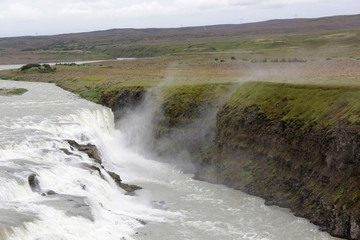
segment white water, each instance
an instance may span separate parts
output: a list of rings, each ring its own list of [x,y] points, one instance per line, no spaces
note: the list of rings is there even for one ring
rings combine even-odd
[[[86,154],[71,148],[65,140],[71,139],[83,144],[92,143],[103,149],[102,145],[109,139],[113,138],[114,131],[113,116],[111,110],[81,99],[51,84],[18,82],[0,81],[0,88],[24,87],[30,90],[22,96],[0,96],[0,239],[128,239],[141,224],[137,219],[148,221],[160,221],[167,215],[156,209],[151,209],[145,204],[135,202],[137,197],[125,195],[123,190],[118,188],[105,172],[101,171],[105,180],[95,171],[87,166],[96,164]],[[27,179],[30,174],[37,174],[40,187],[40,192],[32,192]],[[41,196],[50,190],[55,191],[55,195]],[[66,149],[75,154],[68,156],[62,149]],[[107,153],[102,152],[105,162]]]
[[[193,180],[192,175],[184,174],[172,165],[145,158],[131,149],[128,145],[129,136],[115,129],[112,112],[108,109],[81,99],[50,84],[4,81],[0,81],[0,88],[24,87],[30,91],[21,96],[0,96],[0,239],[27,239],[31,240],[44,239],[121,239],[188,240],[251,239],[265,240],[297,239],[301,240],[334,239],[327,234],[318,231],[316,226],[303,219],[294,217],[288,210],[265,206],[263,200],[226,187]],[[104,166],[109,170],[119,173],[124,182],[140,185],[144,189],[137,192],[134,196],[128,195],[114,183],[104,170],[102,170],[103,179],[97,171],[90,169],[88,165],[97,165],[85,153],[72,149],[66,141],[68,138],[82,144],[93,143],[100,149]],[[32,191],[27,177],[36,173],[40,188],[36,191]],[[68,155],[62,149],[66,149],[75,155]],[[58,194],[52,195],[47,194],[51,190]],[[147,225],[142,225],[143,220]]]

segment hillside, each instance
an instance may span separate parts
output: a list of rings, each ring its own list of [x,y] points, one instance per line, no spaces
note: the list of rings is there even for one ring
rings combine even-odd
[[[347,52],[351,52],[356,56],[360,55],[359,49],[357,49],[360,38],[360,15],[352,15],[348,16],[338,16],[314,19],[301,19],[273,20],[262,22],[242,24],[176,28],[152,29],[116,29],[83,33],[78,33],[49,36],[31,36],[0,39],[0,64],[55,61],[90,59],[113,59],[119,57],[148,57],[166,55],[178,55],[198,53],[206,54],[232,51],[262,57],[280,55],[286,57],[297,54],[305,50],[316,50],[317,54],[322,57],[343,56],[345,52],[335,49],[338,47],[342,49],[346,48]]]

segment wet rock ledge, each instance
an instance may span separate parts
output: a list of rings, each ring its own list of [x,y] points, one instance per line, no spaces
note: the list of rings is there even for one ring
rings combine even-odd
[[[98,166],[94,165],[88,166],[90,169],[95,170],[99,172],[100,176],[102,176],[102,174],[100,168],[104,169],[109,175],[116,183],[117,185],[128,193],[133,193],[134,191],[142,189],[142,188],[136,185],[134,185],[123,183],[120,177],[117,173],[106,170],[102,164],[102,162],[99,151],[95,145],[91,144],[85,144],[87,145],[77,143],[76,141],[70,140],[66,140],[66,142],[68,142],[71,147],[77,149],[77,150],[85,153],[91,158],[98,164]],[[66,149],[62,149],[66,154],[70,155],[73,153],[71,153]],[[30,183],[30,177],[29,178],[29,182],[31,186],[32,186],[31,182],[35,182],[34,181],[33,179]]]

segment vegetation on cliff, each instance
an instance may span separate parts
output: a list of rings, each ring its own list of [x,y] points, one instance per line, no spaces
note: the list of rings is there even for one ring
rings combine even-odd
[[[291,121],[304,128],[311,126],[327,127],[339,121],[345,119],[352,123],[360,123],[360,104],[359,100],[360,92],[360,87],[353,86],[315,85],[284,84],[260,82],[245,83],[229,100],[227,105],[231,110],[230,114],[235,113],[240,114],[239,110],[245,106],[249,106],[256,105],[259,109],[258,114],[264,114],[268,120],[280,119],[284,121]]]
[[[168,86],[164,87],[163,92],[163,104],[162,106],[164,117],[170,120],[173,119],[193,119],[200,118],[209,114],[214,108],[218,109],[223,103],[229,95],[234,87],[236,88],[236,84],[232,83],[222,83],[220,84],[196,84],[192,85],[172,86]]]
[[[214,143],[207,153],[203,160],[201,169],[197,174],[197,178],[215,182],[220,182],[230,186],[265,198],[269,203],[291,208],[297,215],[306,217],[332,234],[350,239],[358,239],[360,235],[360,216],[358,210],[360,206],[360,200],[359,196],[360,184],[358,180],[360,173],[359,151],[360,139],[360,124],[358,115],[360,108],[357,100],[360,93],[360,89],[356,87],[336,86],[322,86],[283,84],[257,82],[245,83],[239,88],[219,111],[217,115],[217,125]]]

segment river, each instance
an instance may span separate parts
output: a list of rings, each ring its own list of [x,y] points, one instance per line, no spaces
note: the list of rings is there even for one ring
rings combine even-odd
[[[145,157],[128,144],[129,136],[115,128],[113,115],[110,109],[84,100],[49,83],[36,83],[0,80],[0,88],[25,88],[29,91],[20,96],[0,96],[0,240],[22,239],[37,240],[84,239],[155,240],[217,240],[221,239],[234,240],[250,239],[263,240],[323,240],[336,239],[323,232],[307,220],[293,216],[288,209],[264,205],[264,200],[223,186],[194,180],[191,174],[186,174],[176,167],[168,163]],[[144,188],[133,194],[128,194],[116,185],[109,175],[86,154],[70,146],[67,140],[73,140],[81,144],[95,144],[100,151],[104,167],[108,170],[119,173],[124,182],[138,185]],[[30,185],[30,176],[35,176],[36,187]],[[100,171],[88,166],[98,166]]]

